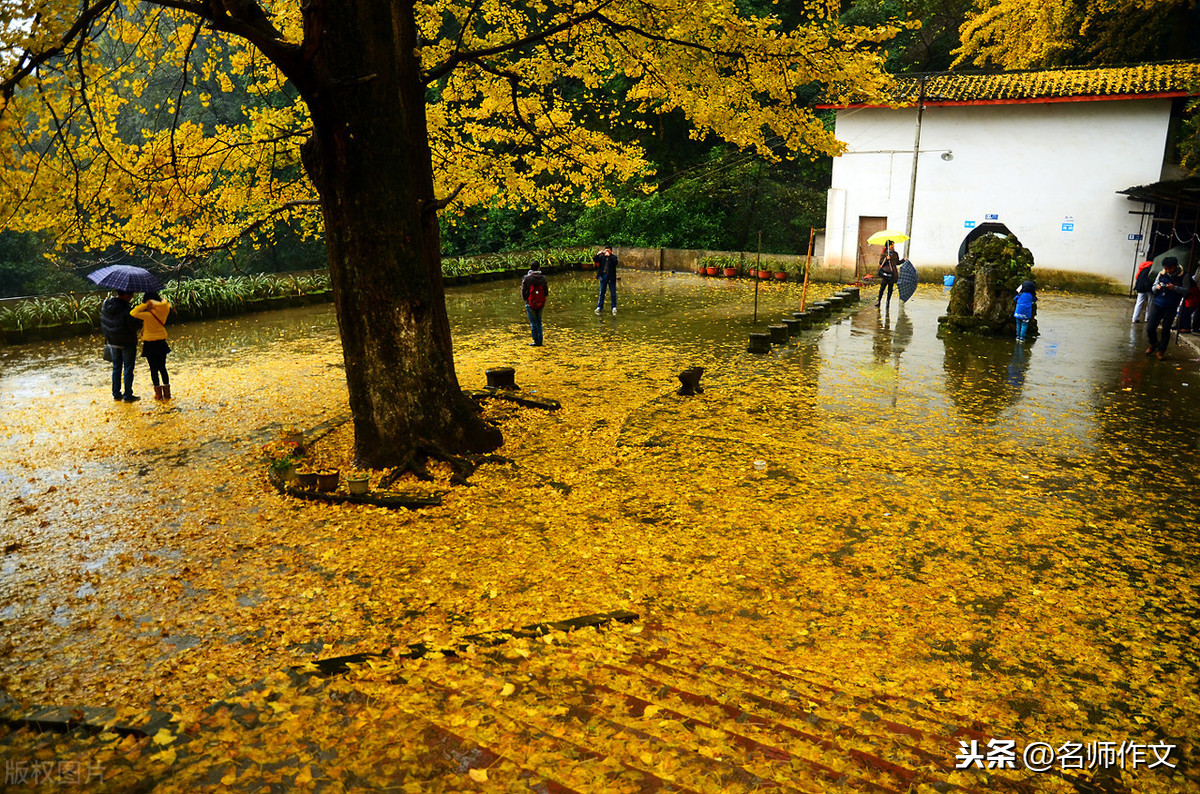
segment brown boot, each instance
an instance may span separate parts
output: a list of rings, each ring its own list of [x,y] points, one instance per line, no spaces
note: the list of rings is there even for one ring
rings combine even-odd
[[[153,399],[160,400],[164,399],[163,394],[163,387],[156,385],[155,384],[154,389],[155,394]]]
[[[161,399],[167,400],[171,400],[171,388],[169,384],[162,386],[163,395]]]

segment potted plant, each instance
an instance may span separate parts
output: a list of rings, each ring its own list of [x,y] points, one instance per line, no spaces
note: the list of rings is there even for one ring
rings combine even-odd
[[[270,465],[270,469],[278,481],[286,485],[292,481],[295,477],[298,466],[298,459],[291,457],[285,457],[273,461]]]
[[[366,471],[353,470],[347,473],[346,484],[348,493],[355,495],[359,495],[366,494],[369,489],[369,475]]]
[[[738,261],[730,257],[725,257],[723,264],[723,273],[726,278],[735,278],[738,274]]]
[[[303,449],[301,445],[289,439],[283,441],[269,444],[265,450],[271,459],[269,468],[273,475],[285,484],[292,480],[303,457]]]
[[[768,268],[768,264],[764,261],[759,263],[757,273],[757,278],[761,280],[766,280],[772,278],[772,273]]]
[[[783,260],[771,260],[769,264],[773,269],[773,274],[776,281],[784,281],[788,278],[787,265]]]
[[[339,479],[339,471],[336,469],[323,469],[316,472],[316,484],[319,491],[330,492],[337,490]]]
[[[317,471],[309,468],[297,468],[294,473],[296,482],[298,487],[307,489],[315,487],[317,483]]]

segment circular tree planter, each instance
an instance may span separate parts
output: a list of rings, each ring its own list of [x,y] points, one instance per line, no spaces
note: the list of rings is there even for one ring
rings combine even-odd
[[[749,335],[749,341],[747,351],[754,354],[765,354],[770,352],[771,342],[771,334],[762,332],[751,332]]]
[[[515,370],[511,367],[496,367],[487,369],[485,373],[487,380],[486,389],[515,390],[520,388],[515,384]]]

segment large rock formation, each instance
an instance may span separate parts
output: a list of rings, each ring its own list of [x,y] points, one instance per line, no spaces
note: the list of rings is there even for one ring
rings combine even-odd
[[[946,315],[940,318],[941,330],[970,331],[994,334],[1014,334],[1015,322],[1012,316],[1017,288],[1024,281],[1032,279],[1033,256],[1015,237],[987,234],[972,242],[967,253],[957,266]],[[1030,321],[1029,339],[1037,335],[1037,320]]]

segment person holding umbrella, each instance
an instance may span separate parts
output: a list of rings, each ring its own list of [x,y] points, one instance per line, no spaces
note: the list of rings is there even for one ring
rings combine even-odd
[[[118,290],[115,295],[108,298],[101,306],[101,330],[105,338],[112,364],[112,391],[114,400],[128,402],[137,402],[141,398],[133,394],[133,376],[137,350],[137,335],[142,322],[132,317],[130,305],[133,294],[128,291]],[[122,392],[122,373],[124,380],[124,389]]]
[[[877,276],[880,280],[880,288],[875,306],[878,307],[882,304],[885,287],[887,291],[887,305],[890,306],[890,300],[892,296],[893,286],[896,282],[899,274],[900,261],[899,256],[895,250],[893,241],[889,239],[885,242],[885,246],[880,257]]]
[[[125,265],[112,265],[98,270],[88,275],[89,280],[116,293],[101,305],[101,329],[106,341],[107,350],[112,362],[112,388],[114,399],[132,402],[139,400],[133,393],[133,372],[136,361],[137,335],[142,324],[140,320],[131,316],[131,300],[134,292],[157,291],[163,287],[158,278],[143,268]],[[121,387],[122,373],[124,378],[124,391]]]

